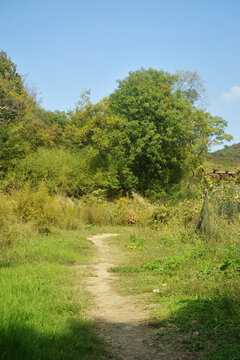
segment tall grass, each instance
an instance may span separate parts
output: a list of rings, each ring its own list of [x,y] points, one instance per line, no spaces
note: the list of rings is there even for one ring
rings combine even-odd
[[[81,199],[74,199],[61,195],[49,194],[48,190],[45,184],[41,183],[37,188],[26,187],[26,189],[13,190],[10,194],[0,193],[0,236],[1,246],[9,245],[19,237],[23,237],[27,234],[33,232],[49,234],[56,229],[79,229],[83,223],[94,225],[145,225],[157,228],[165,215],[163,207],[150,205],[147,201],[137,199],[121,198],[111,202],[102,197],[93,193]],[[163,215],[156,215],[160,213]]]
[[[15,191],[10,195],[0,193],[0,244],[1,248],[12,245],[18,241],[18,239],[26,237],[28,235],[36,233],[42,233],[49,234],[54,228],[67,229],[77,229],[79,226],[78,209],[71,200],[60,196],[53,197],[49,195],[44,185],[41,185],[38,190],[33,191],[30,188],[25,190]]]

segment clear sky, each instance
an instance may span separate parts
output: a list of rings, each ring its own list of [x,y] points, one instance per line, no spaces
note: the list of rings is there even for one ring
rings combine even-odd
[[[208,95],[208,110],[214,115],[221,116],[229,122],[228,132],[234,135],[234,142],[240,142],[239,120],[240,106],[240,0],[110,0],[7,0],[0,0],[0,49],[6,51],[18,68],[18,72],[28,76],[28,82],[37,89],[38,97],[42,99],[42,105],[45,109],[66,111],[74,107],[82,91],[91,89],[92,98],[94,102],[111,93],[117,86],[116,80],[126,77],[129,71],[133,71],[142,67],[160,69],[171,72],[180,69],[196,71],[201,75]]]

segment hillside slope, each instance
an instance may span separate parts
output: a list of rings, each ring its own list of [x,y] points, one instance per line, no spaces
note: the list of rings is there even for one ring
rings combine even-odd
[[[207,163],[205,163],[205,167],[210,168],[215,168],[220,170],[239,169],[240,167],[240,143],[238,143],[230,146],[226,146],[226,147],[220,150],[207,154],[206,159]]]
[[[226,147],[220,150],[216,151],[211,154],[212,155],[215,157],[221,158],[221,159],[225,158],[232,159],[240,159],[240,143],[238,143],[230,146],[226,146]]]

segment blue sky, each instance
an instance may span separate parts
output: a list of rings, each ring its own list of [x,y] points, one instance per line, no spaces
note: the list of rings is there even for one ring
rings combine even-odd
[[[126,77],[128,72],[144,67],[174,72],[178,69],[196,71],[201,75],[207,92],[209,104],[207,108],[212,114],[221,116],[229,122],[228,132],[234,135],[234,142],[240,142],[239,120],[240,102],[240,0],[157,0],[123,0],[119,1],[109,0],[64,0],[18,1],[0,0],[0,49],[5,50],[18,67],[18,72],[28,75],[28,82],[37,89],[38,97],[42,99],[42,106],[51,110],[68,110],[74,107],[82,91],[91,89],[92,101],[96,101],[112,92],[117,86],[116,80]]]

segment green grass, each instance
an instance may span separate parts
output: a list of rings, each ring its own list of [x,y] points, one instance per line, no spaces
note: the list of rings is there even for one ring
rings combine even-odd
[[[1,306],[0,317],[0,358],[18,360],[29,359],[43,360],[76,359],[107,359],[108,355],[104,351],[103,345],[95,333],[95,325],[87,320],[86,313],[90,303],[90,296],[84,289],[83,280],[87,270],[73,265],[89,263],[89,258],[93,253],[92,244],[79,232],[70,231],[46,236],[36,236],[30,240],[21,241],[18,245],[8,249],[0,255],[0,302]]]
[[[118,265],[110,270],[120,276],[120,280],[116,284],[117,290],[123,294],[139,295],[151,310],[151,317],[150,324],[156,328],[158,341],[164,339],[170,342],[175,348],[192,352],[195,359],[218,360],[233,360],[240,359],[240,261],[239,233],[235,231],[240,225],[224,222],[219,230],[224,229],[225,241],[219,236],[219,241],[203,239],[191,227],[187,228],[177,224],[178,218],[172,220],[159,232],[137,228],[128,229],[122,234],[121,238],[109,239],[116,252],[120,255],[118,259]],[[229,238],[225,236],[229,232]]]

